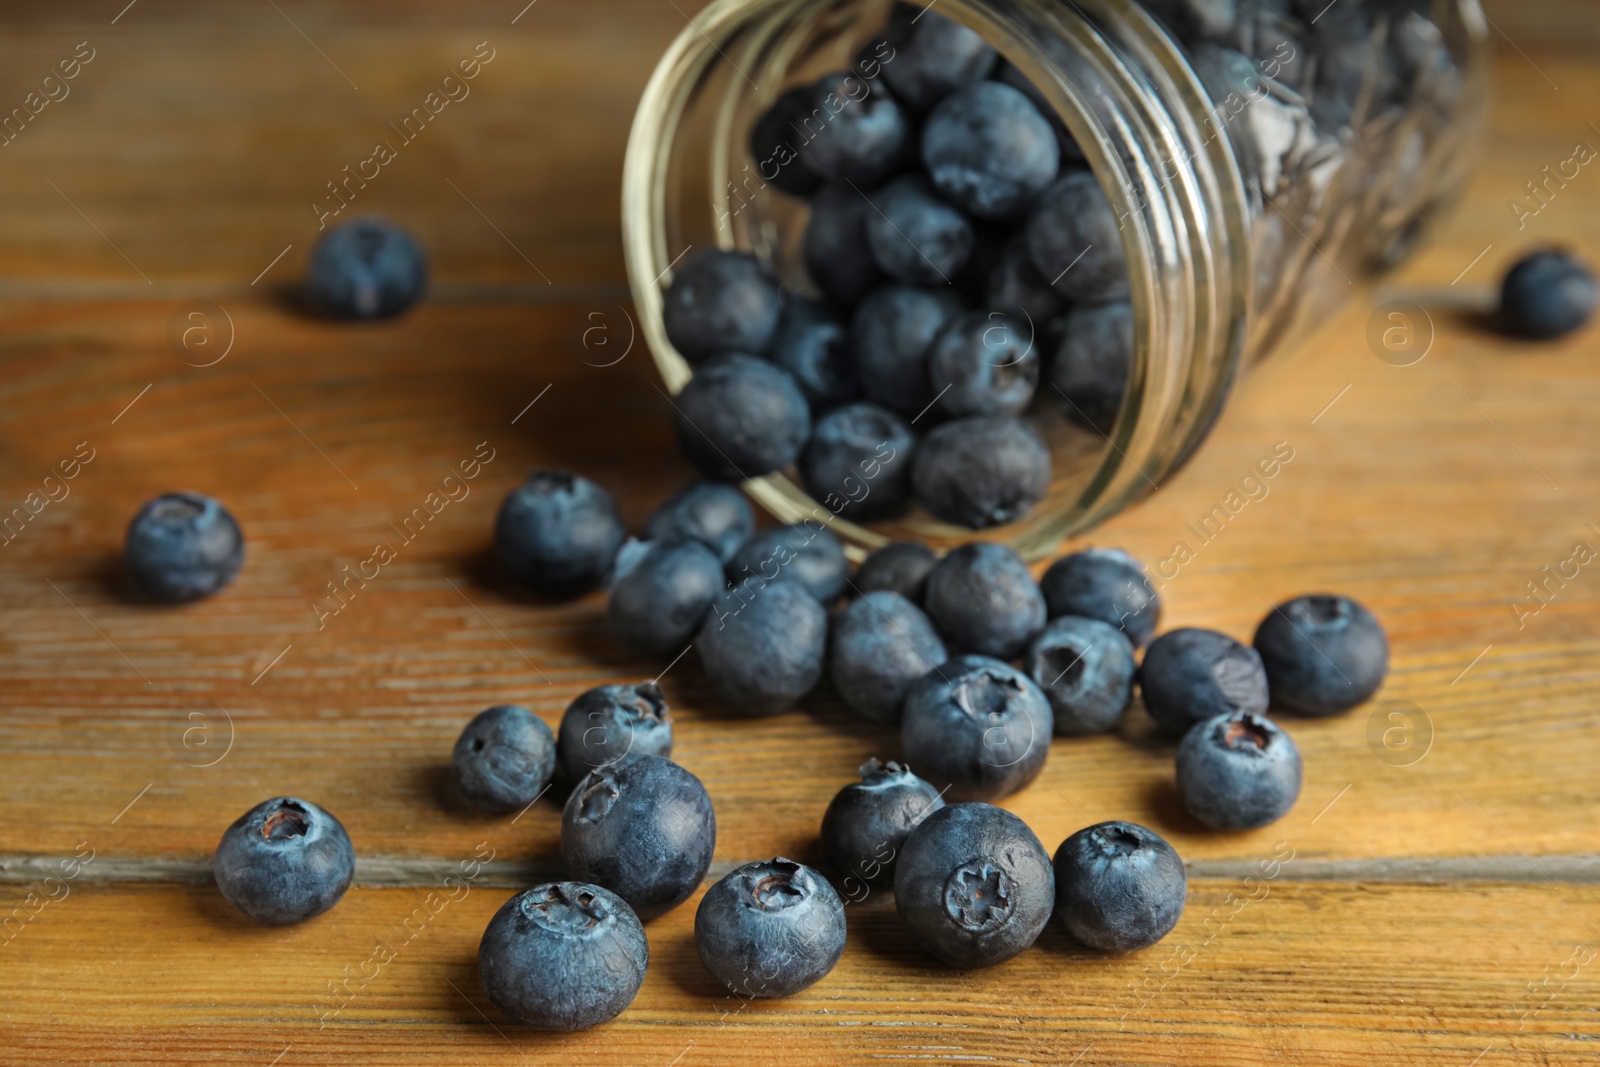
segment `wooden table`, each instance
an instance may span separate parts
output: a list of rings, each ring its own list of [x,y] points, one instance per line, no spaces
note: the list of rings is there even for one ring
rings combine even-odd
[[[465,719],[492,702],[525,702],[550,723],[588,686],[661,675],[678,720],[677,757],[707,783],[721,824],[714,874],[774,853],[814,860],[820,812],[860,761],[897,743],[826,703],[767,721],[741,721],[712,703],[692,655],[675,664],[628,656],[607,633],[599,596],[562,606],[535,604],[494,582],[486,557],[497,500],[535,466],[571,466],[608,484],[633,525],[686,478],[649,359],[628,337],[616,207],[624,133],[644,77],[685,16],[671,0],[474,5],[251,2],[213,6],[98,0],[7,10],[0,40],[0,103],[10,108],[85,40],[95,57],[0,155],[0,513],[26,504],[60,462],[93,455],[0,549],[0,924],[0,1060],[9,1063],[594,1063],[659,1065],[920,1062],[1151,1064],[1593,1063],[1600,1054],[1600,616],[1592,564],[1534,615],[1512,607],[1581,543],[1600,546],[1600,331],[1535,348],[1478,329],[1472,314],[1508,262],[1533,241],[1563,239],[1600,260],[1599,177],[1586,171],[1519,233],[1506,200],[1579,140],[1600,145],[1600,69],[1577,37],[1595,33],[1587,6],[1491,5],[1500,44],[1492,144],[1462,211],[1394,283],[1429,306],[1438,334],[1426,360],[1400,369],[1374,359],[1364,340],[1372,293],[1245,382],[1208,446],[1169,488],[1092,536],[1156,562],[1278,441],[1294,460],[1165,586],[1168,625],[1210,625],[1246,639],[1269,603],[1305,590],[1344,590],[1369,604],[1389,627],[1394,668],[1376,703],[1337,719],[1291,725],[1307,762],[1302,801],[1281,824],[1247,835],[1206,834],[1174,803],[1170,749],[1151,740],[1141,711],[1121,736],[1058,743],[1039,783],[1007,803],[1051,846],[1087,822],[1120,816],[1160,828],[1191,864],[1188,911],[1165,943],[1123,959],[1087,955],[1054,929],[1007,966],[953,973],[912,947],[886,899],[851,906],[848,952],[826,982],[787,1001],[742,1003],[713,985],[692,947],[693,902],[649,925],[653,966],[633,1007],[609,1026],[559,1037],[509,1027],[478,987],[474,949],[492,911],[558,860],[558,809],[543,801],[519,820],[473,816],[450,800],[447,754]],[[471,86],[361,192],[355,207],[405,219],[434,253],[436,297],[398,324],[338,328],[299,317],[281,294],[302,268],[324,188],[484,40],[495,55]],[[223,826],[269,793],[315,798],[345,821],[360,854],[356,885],[329,915],[290,930],[264,930],[239,919],[210,885],[209,858]],[[122,528],[142,499],[176,486],[220,495],[249,532],[248,565],[223,596],[178,610],[131,603],[116,580]],[[470,489],[403,546],[394,527],[484,441],[494,455]],[[398,545],[398,558],[320,629],[313,604],[379,541]],[[168,342],[196,300],[220,306],[213,364]],[[488,856],[464,891],[444,880]]]

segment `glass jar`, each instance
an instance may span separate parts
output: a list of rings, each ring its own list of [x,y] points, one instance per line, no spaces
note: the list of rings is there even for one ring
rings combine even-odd
[[[1397,264],[1463,186],[1484,123],[1487,101],[1487,34],[1473,0],[1261,0],[941,0],[937,12],[978,32],[1029,81],[1064,124],[1113,206],[1128,267],[1135,343],[1120,410],[1106,433],[1079,428],[1041,390],[1028,414],[1050,448],[1053,466],[1049,494],[1025,519],[978,533],[937,521],[922,511],[868,527],[846,521],[781,473],[747,481],[746,490],[781,522],[826,521],[858,556],[887,540],[920,540],[939,548],[980,537],[1006,541],[1029,559],[1052,553],[1064,536],[1087,529],[1155,489],[1190,456],[1219,416],[1235,378],[1269,351],[1284,347],[1376,275]],[[642,328],[667,389],[675,395],[693,374],[663,330],[662,289],[686,251],[709,247],[753,251],[789,289],[813,292],[800,248],[809,206],[766,182],[749,147],[751,127],[783,91],[848,67],[883,32],[891,5],[885,0],[716,0],[674,41],[646,87],[632,130],[625,165],[622,208],[627,269]]]

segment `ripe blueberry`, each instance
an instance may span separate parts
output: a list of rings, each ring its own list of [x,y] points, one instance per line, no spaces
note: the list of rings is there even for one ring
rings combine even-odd
[[[124,563],[130,579],[141,593],[152,600],[174,603],[199,599],[219,591],[233,578],[243,563],[244,547],[242,532],[230,512],[212,497],[190,492],[165,493],[144,504],[129,525],[125,536]]]
[[[812,869],[779,856],[768,861],[744,864],[713,885],[703,897],[695,917],[695,942],[704,965],[731,993],[743,999],[784,997],[797,993],[825,977],[837,963],[845,946],[846,926],[843,903],[828,881]]]
[[[619,553],[615,576],[607,601],[607,620],[612,632],[630,648],[644,655],[675,654],[683,649],[698,630],[713,600],[725,588],[722,563],[711,549],[693,540],[669,544],[630,541]]]
[[[1059,116],[1040,90],[1013,65],[1003,58],[992,76],[997,80],[1023,93],[1034,105],[1051,126],[1058,144],[1060,163],[1082,165],[1085,161],[1084,153],[1068,131]]]
[[[939,559],[934,552],[925,545],[915,542],[890,542],[875,550],[866,557],[855,575],[854,585],[861,594],[881,589],[897,593],[912,603],[920,605],[923,601],[927,577]]]
[[[913,462],[912,483],[917,500],[936,518],[970,528],[980,529],[1012,522],[1026,516],[1048,491],[1051,471],[1051,455],[1036,430],[1021,419],[997,416],[972,416],[956,419],[935,428],[924,439]]]
[[[934,784],[944,786],[953,799],[1000,799],[1028,785],[1039,774],[1049,753],[1052,723],[1049,701],[1030,678],[1003,662],[982,655],[955,656],[933,669],[907,691],[902,710],[902,750],[907,761]]]
[[[1039,379],[1040,359],[1029,324],[1003,311],[972,311],[948,323],[929,348],[928,369],[931,387],[939,396],[940,408],[954,416],[1020,414],[1031,402]]]
[[[685,487],[660,506],[647,523],[645,535],[651,542],[670,543],[692,540],[706,544],[724,564],[754,531],[754,515],[748,501],[737,488],[721,482],[698,482]]]
[[[791,464],[799,455],[812,430],[807,398],[789,373],[766,360],[744,355],[725,355],[700,368],[675,399],[675,431],[683,455],[706,476],[725,481],[739,481],[767,474]]]
[[[892,885],[896,858],[911,830],[930,814],[945,805],[939,791],[899,763],[870,759],[859,768],[860,782],[848,784],[831,801],[822,819],[820,838],[829,866],[852,901],[863,899],[867,889]]]
[[[784,580],[796,582],[824,605],[831,603],[843,593],[849,581],[849,563],[840,540],[831,530],[814,523],[780,526],[764,531],[749,539],[735,554],[726,569],[729,582],[737,583],[749,579],[771,581]]]
[[[822,183],[820,177],[803,165],[799,159],[797,146],[801,143],[806,131],[805,123],[812,111],[812,93],[808,87],[796,87],[784,92],[753,126],[750,141],[750,151],[762,179],[784,192],[797,196],[808,196]]]
[[[1324,716],[1344,711],[1369,699],[1382,683],[1388,668],[1388,644],[1382,625],[1363,605],[1345,596],[1326,594],[1297,597],[1276,607],[1257,628],[1253,644],[1265,668],[1271,706],[1307,715]]]
[[[935,285],[947,284],[966,262],[973,249],[975,237],[971,226],[962,214],[942,200],[924,174],[908,174],[897,177],[871,196],[874,210],[866,216],[868,244],[875,261],[891,277],[908,284]]]
[[[1174,927],[1180,917],[1186,901],[1186,876],[1181,858],[1165,840],[1145,826],[1113,820],[1085,828],[1068,837],[1057,850],[1054,860],[1056,914],[1069,933],[1082,943],[1105,952],[1126,952],[1154,945]]]
[[[498,704],[479,713],[466,725],[453,748],[452,765],[455,780],[463,796],[476,807],[498,812],[518,811],[532,804],[549,785],[556,763],[556,742],[551,730],[525,707]]]
[[[1162,634],[1147,649],[1138,675],[1145,707],[1167,735],[1180,736],[1197,722],[1225,713],[1263,713],[1268,705],[1268,682],[1259,653],[1226,635],[1198,628],[1182,628]]]
[[[1063,413],[1076,424],[1108,436],[1113,428],[1126,390],[1134,342],[1131,306],[1125,301],[1074,307],[1064,318],[1061,329],[1062,341],[1050,368],[1050,391],[1062,405]]]
[[[1503,325],[1511,334],[1532,339],[1548,339],[1565,335],[1584,325],[1593,315],[1597,301],[1597,283],[1594,275],[1586,265],[1568,253],[1556,250],[1540,250],[1522,259],[1509,270],[1503,281],[1500,308]]]
[[[659,688],[653,681],[635,685],[606,685],[587,690],[569,705],[562,718],[556,740],[556,752],[560,768],[569,782],[576,783],[592,769],[632,754],[671,757],[673,739],[672,716]]]
[[[663,324],[671,343],[688,362],[698,364],[718,354],[743,352],[756,353],[763,351],[774,334],[782,303],[782,292],[758,260],[751,254],[706,248],[691,253],[677,269],[663,296]]]
[[[832,622],[828,663],[832,685],[846,705],[871,720],[888,723],[898,722],[905,694],[915,682],[947,659],[946,648],[926,615],[912,603],[894,592],[874,591],[850,601]]]
[[[825,76],[811,88],[811,114],[806,121],[808,140],[799,147],[801,161],[807,168],[829,180],[866,187],[877,183],[901,165],[912,130],[898,102],[873,82],[847,70]]]
[[[972,542],[950,551],[929,573],[924,600],[926,611],[953,649],[1009,660],[1021,655],[1046,624],[1046,602],[1023,559],[1010,547],[990,542]]]
[[[977,218],[1006,219],[1023,212],[1056,176],[1060,150],[1049,122],[1023,93],[999,81],[979,81],[951,93],[935,106],[922,127],[921,156],[934,186],[946,197]]]
[[[803,238],[802,251],[808,274],[827,297],[843,309],[851,307],[884,278],[882,272],[866,250],[866,223],[872,209],[864,194],[846,183],[824,185],[811,200],[811,210]]]
[[[213,861],[213,873],[220,892],[235,908],[261,923],[286,926],[326,912],[338,902],[353,879],[355,857],[352,844],[342,824],[330,812],[299,798],[280,797],[258,804],[231,824],[220,839]]]
[[[735,708],[754,714],[774,713],[790,708],[817,684],[822,675],[828,625],[826,610],[804,586],[792,581],[769,582],[757,576],[741,582],[716,600],[695,642],[706,677],[718,697]]]
[[[994,65],[997,53],[978,33],[920,5],[900,3],[893,9],[886,37],[895,49],[892,59],[883,63],[882,74],[897,98],[915,112],[925,112],[946,95],[964,85],[984,79]]]
[[[413,235],[393,224],[378,218],[358,218],[327,231],[313,248],[305,286],[308,301],[327,316],[343,319],[377,319],[399,315],[419,301],[426,286],[428,270],[426,258]]]
[[[611,495],[596,483],[566,471],[540,471],[506,496],[498,513],[495,530],[495,546],[500,563],[515,580],[546,596],[564,597],[584,593],[600,585],[609,572],[626,534]]]
[[[896,413],[872,403],[860,402],[838,408],[818,420],[800,463],[803,481],[810,494],[834,514],[857,521],[894,516],[904,509],[910,498],[910,473],[916,440],[909,426]]]
[[[1302,783],[1302,759],[1290,736],[1265,717],[1247,712],[1234,712],[1211,717],[1193,725],[1180,744],[1176,760],[1177,790],[1187,810],[1212,829],[1227,830],[1255,829],[1276,821],[1288,812],[1299,795]]]
[[[1161,615],[1161,601],[1142,566],[1126,552],[1120,549],[1090,548],[1060,558],[1041,576],[1040,585],[1052,618],[1067,615],[1098,619],[1120,629],[1135,648],[1144,645],[1155,631]]]
[[[860,392],[848,348],[846,328],[824,305],[807,297],[791,294],[787,297],[775,331],[765,356],[791,374],[816,412],[826,411],[854,398]]]
[[[946,323],[961,312],[960,301],[947,289],[920,289],[899,285],[887,285],[873,290],[857,307],[851,321],[850,342],[862,388],[871,400],[907,416],[916,417],[935,399],[935,390],[929,386],[928,350]]]
[[[1036,345],[1044,345],[1055,329],[1055,320],[1059,315],[1065,302],[1064,295],[1039,273],[1028,256],[1025,239],[1019,236],[1011,239],[1003,248],[999,259],[987,278],[985,301],[989,308],[1004,312],[1026,324],[1026,332],[1035,339]]]
[[[1050,622],[1032,644],[1024,661],[1024,670],[1042,688],[1053,708],[1054,733],[1058,736],[1075,736],[1106,732],[1114,728],[1131,700],[1132,684],[1136,671],[1132,646],[1122,632],[1100,620],[1065,615]]]
[[[1029,255],[1041,275],[1076,301],[1103,301],[1124,298],[1128,295],[1128,278],[1118,221],[1096,177],[1087,170],[1067,171],[1038,198],[1026,226]]]

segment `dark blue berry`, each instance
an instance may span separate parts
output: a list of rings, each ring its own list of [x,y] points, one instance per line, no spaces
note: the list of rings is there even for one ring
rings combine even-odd
[[[1038,198],[1027,224],[1028,255],[1045,280],[1077,301],[1103,301],[1126,298],[1129,291],[1126,265],[1118,220],[1096,177],[1087,170],[1072,170],[1063,175]]]
[[[794,581],[769,582],[757,576],[739,583],[716,600],[695,643],[705,674],[715,693],[726,703],[747,713],[766,714],[787,710],[815,686],[822,676],[828,625],[826,610],[804,586]]]
[[[722,353],[760,353],[771,342],[783,302],[782,292],[758,260],[748,253],[703,248],[692,252],[676,270],[663,295],[663,324],[669,339],[683,358],[695,365]]]
[[[565,711],[557,734],[556,749],[560,769],[569,782],[576,783],[595,768],[633,754],[671,757],[673,737],[672,716],[659,687],[653,681],[635,685],[607,685],[589,689],[574,700]]]
[[[556,763],[556,742],[551,730],[525,707],[500,704],[477,714],[464,728],[453,749],[452,764],[455,780],[463,796],[476,807],[495,812],[519,811],[532,804],[549,785]]]
[[[800,157],[806,167],[827,179],[867,187],[874,185],[901,166],[912,130],[897,100],[854,72],[845,71],[825,76],[811,88],[812,114],[806,118]]]
[[[1050,124],[1022,92],[998,81],[979,81],[951,93],[935,106],[922,127],[921,155],[932,183],[944,196],[977,218],[1004,219],[1023,213],[1056,176],[1060,150]]]
[[[1040,360],[1031,329],[1025,322],[1001,311],[973,311],[949,322],[929,350],[929,380],[943,410],[954,416],[1019,415],[1032,400],[1040,375]]]
[[[197,492],[164,493],[144,504],[129,525],[125,536],[124,565],[131,580],[141,594],[155,601],[174,603],[195,600],[215,593],[228,584],[241,567],[244,556],[243,534],[230,512],[217,501]]]
[[[596,483],[566,471],[540,471],[506,496],[499,510],[495,530],[495,548],[501,564],[514,580],[544,595],[560,597],[576,595],[598,587],[608,575],[626,535],[611,495]]]
[[[660,506],[647,523],[645,535],[651,542],[674,543],[693,539],[707,546],[725,563],[754,531],[754,515],[749,503],[738,488],[721,482],[698,482],[684,488]]]
[[[970,528],[979,529],[1016,521],[1029,513],[1048,491],[1051,473],[1050,453],[1035,428],[1018,418],[995,416],[971,416],[947,422],[928,433],[917,452],[911,476],[916,499],[936,518]]]
[[[1132,308],[1125,300],[1104,304],[1084,305],[1073,308],[1062,321],[1062,341],[1049,371],[1051,392],[1068,418],[1079,425],[1108,436],[1114,426],[1126,390],[1134,342]]]
[[[1132,686],[1136,671],[1132,645],[1121,631],[1100,620],[1065,615],[1052,621],[1034,641],[1025,658],[1024,669],[1047,695],[1053,709],[1054,733],[1059,736],[1075,736],[1106,732],[1114,728],[1131,700]]]
[[[412,235],[391,223],[375,218],[358,218],[326,232],[313,248],[306,280],[307,300],[323,313],[334,318],[371,320],[395,316],[409,309],[421,299],[427,283],[428,268],[425,255]]]
[[[1085,160],[1084,153],[1068,131],[1059,116],[1035,84],[1027,79],[1014,65],[1002,58],[995,71],[993,77],[1026,95],[1050,125],[1057,141],[1061,164],[1083,164]]]
[[[909,284],[936,285],[949,284],[972,252],[975,240],[974,230],[963,215],[940,198],[925,175],[907,174],[895,179],[871,196],[872,210],[866,217],[867,243],[877,264],[891,277]]]
[[[959,300],[947,289],[919,289],[895,284],[874,289],[856,308],[850,327],[851,347],[861,385],[869,399],[906,416],[917,417],[935,398],[935,390],[930,387],[927,354],[933,341],[949,320],[962,312]]]
[[[1577,330],[1592,317],[1597,303],[1597,285],[1595,277],[1587,266],[1568,253],[1556,250],[1543,250],[1531,254],[1515,264],[1506,274],[1502,286],[1500,311],[1504,328],[1514,335],[1532,339],[1546,339],[1559,337]]]
[[[570,878],[597,884],[617,894],[642,918],[648,919],[679,905],[696,891],[710,865],[715,846],[716,824],[711,800],[697,777],[671,760],[653,755],[633,753],[593,769],[577,783],[564,808],[562,822],[562,855]]]
[[[986,803],[956,803],[933,812],[911,831],[898,857],[894,882],[896,907],[918,945],[948,964],[964,969],[992,966],[1012,958],[1033,944],[1051,916],[1055,898],[1054,878],[1049,855],[1030,828],[1014,814]]]
[[[928,618],[918,607],[896,593],[876,590],[851,601],[831,623],[829,668],[832,685],[846,705],[870,719],[886,723],[898,723],[905,695],[914,683],[947,660],[946,648]]]
[[[892,58],[882,65],[882,74],[897,98],[915,112],[924,112],[955,89],[986,77],[996,61],[996,51],[976,32],[920,5],[900,4],[893,11],[886,36],[895,50]]]
[[[1040,584],[1051,618],[1067,615],[1098,619],[1120,629],[1135,648],[1144,645],[1155,631],[1161,615],[1161,600],[1141,565],[1122,549],[1090,548],[1059,558],[1041,577]]]
[[[353,846],[342,824],[330,812],[299,798],[279,797],[257,805],[230,825],[220,839],[213,861],[214,880],[225,899],[245,915],[267,925],[294,924],[327,911],[339,901],[353,879],[355,860]]]
[[[538,1030],[566,1032],[587,1028],[613,1019],[631,1004],[644,978],[649,958],[647,939],[639,919],[623,900],[600,886],[566,881],[537,885],[512,897],[499,909],[486,928],[479,947],[479,971],[484,990],[500,1010],[515,1023]]]
[[[1177,790],[1186,808],[1196,819],[1216,830],[1239,830],[1259,828],[1278,820],[1292,808],[1302,786],[1302,760],[1297,748],[1287,733],[1264,717],[1247,712],[1233,712],[1202,720],[1191,728],[1179,746],[1176,762]]]
[[[1046,601],[1023,559],[1010,547],[990,542],[972,542],[951,550],[928,575],[924,601],[928,614],[953,649],[1009,660],[1022,654],[1046,624]]]
[[[828,881],[812,869],[779,856],[770,860],[745,864],[730,873],[706,891],[695,916],[695,942],[706,969],[734,995],[742,999],[786,997],[809,987],[827,975],[837,963],[845,947],[846,925],[843,903]]]
[[[1176,925],[1186,902],[1187,880],[1182,860],[1166,840],[1147,828],[1127,822],[1111,821],[1084,828],[1067,838],[1057,850],[1054,860],[1056,903],[1055,913],[1072,936],[1090,947],[1106,952],[1128,952],[1155,944]]]
[[[727,355],[700,367],[675,400],[675,431],[681,449],[687,459],[706,476],[725,481],[740,481],[777,471],[796,460],[812,429],[807,399],[790,374],[766,360],[744,355]]]
[[[829,865],[851,902],[862,899],[868,889],[892,885],[896,858],[910,832],[926,817],[945,805],[939,791],[899,763],[870,759],[858,769],[862,781],[845,786],[831,801],[822,820],[820,838]]]
[[[1046,697],[1031,679],[1004,662],[980,655],[960,655],[931,670],[908,690],[902,709],[902,749],[906,760],[934,784],[944,786],[953,799],[1000,799],[1028,785],[1040,772],[1048,755],[1052,730],[1051,708]]]
[[[938,560],[937,555],[925,545],[915,542],[891,542],[871,552],[862,563],[854,579],[855,588],[861,593],[884,590],[897,593],[909,601],[920,605],[923,600],[927,577]]]
[[[867,215],[874,213],[864,193],[845,183],[825,185],[811,200],[811,210],[803,238],[802,251],[808,274],[826,296],[840,307],[849,308],[883,280],[882,272],[867,250],[866,235]]]
[[[1261,658],[1255,650],[1223,634],[1199,628],[1182,628],[1164,633],[1147,648],[1138,676],[1145,708],[1167,734],[1179,736],[1197,722],[1227,713],[1263,713],[1268,705],[1268,684]]]
[[[767,358],[790,373],[816,411],[825,411],[850,400],[859,394],[845,325],[821,304],[809,298],[791,294],[787,298],[771,342],[765,354]]]
[[[828,605],[842,595],[848,583],[849,563],[839,538],[820,524],[808,523],[771,528],[753,537],[740,548],[728,565],[727,576],[730,582],[736,583],[749,579],[771,581],[784,580],[796,582],[820,602]]]
[[[872,403],[860,402],[836,409],[818,421],[799,465],[806,489],[832,513],[855,521],[894,516],[906,508],[910,498],[910,474],[916,441],[909,426],[896,413]]]
[[[712,601],[725,587],[722,563],[711,549],[693,540],[669,544],[631,542],[619,552],[616,573],[607,601],[607,621],[612,632],[631,649],[644,655],[675,654],[685,648],[703,621]]]
[[[1271,706],[1307,715],[1323,716],[1345,711],[1369,699],[1377,691],[1387,673],[1389,648],[1383,627],[1365,606],[1345,596],[1325,594],[1300,596],[1277,606],[1258,627],[1253,643],[1266,673]]]
[[[761,179],[790,195],[807,196],[821,184],[820,177],[803,165],[799,158],[799,146],[803,141],[806,119],[811,115],[813,94],[808,87],[796,87],[784,92],[753,126],[750,141],[750,151]]]
[[[1025,333],[1040,344],[1051,334],[1054,320],[1059,316],[1065,303],[1065,295],[1050,285],[1033,265],[1028,255],[1025,237],[1017,236],[1007,243],[987,280],[985,300],[988,307],[1015,317],[1026,324]]]

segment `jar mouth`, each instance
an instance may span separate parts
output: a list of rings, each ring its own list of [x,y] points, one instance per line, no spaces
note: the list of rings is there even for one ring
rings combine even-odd
[[[1136,341],[1121,406],[1108,434],[1072,429],[1043,383],[1028,416],[1050,441],[1053,467],[1049,493],[1025,519],[980,531],[947,524],[920,512],[908,520],[861,525],[836,515],[781,472],[745,481],[745,491],[781,522],[822,521],[840,535],[853,559],[890,540],[920,540],[940,548],[979,539],[1004,541],[1030,560],[1052,554],[1066,537],[1084,530],[1152,491],[1181,463],[1213,421],[1241,355],[1251,272],[1243,184],[1222,137],[1207,144],[1194,120],[1210,103],[1173,41],[1143,10],[1125,0],[943,0],[938,13],[976,30],[1039,89],[1075,139],[1120,220]],[[646,87],[630,134],[622,192],[625,259],[641,326],[670,400],[693,374],[664,333],[662,289],[678,262],[698,244],[672,216],[680,187],[706,190],[710,216],[724,222],[708,238],[721,248],[750,250],[771,264],[804,219],[805,204],[771,188],[749,199],[745,143],[750,123],[804,72],[810,77],[845,67],[888,17],[888,0],[716,0],[670,46]],[[774,264],[787,283],[796,280],[799,256]]]

